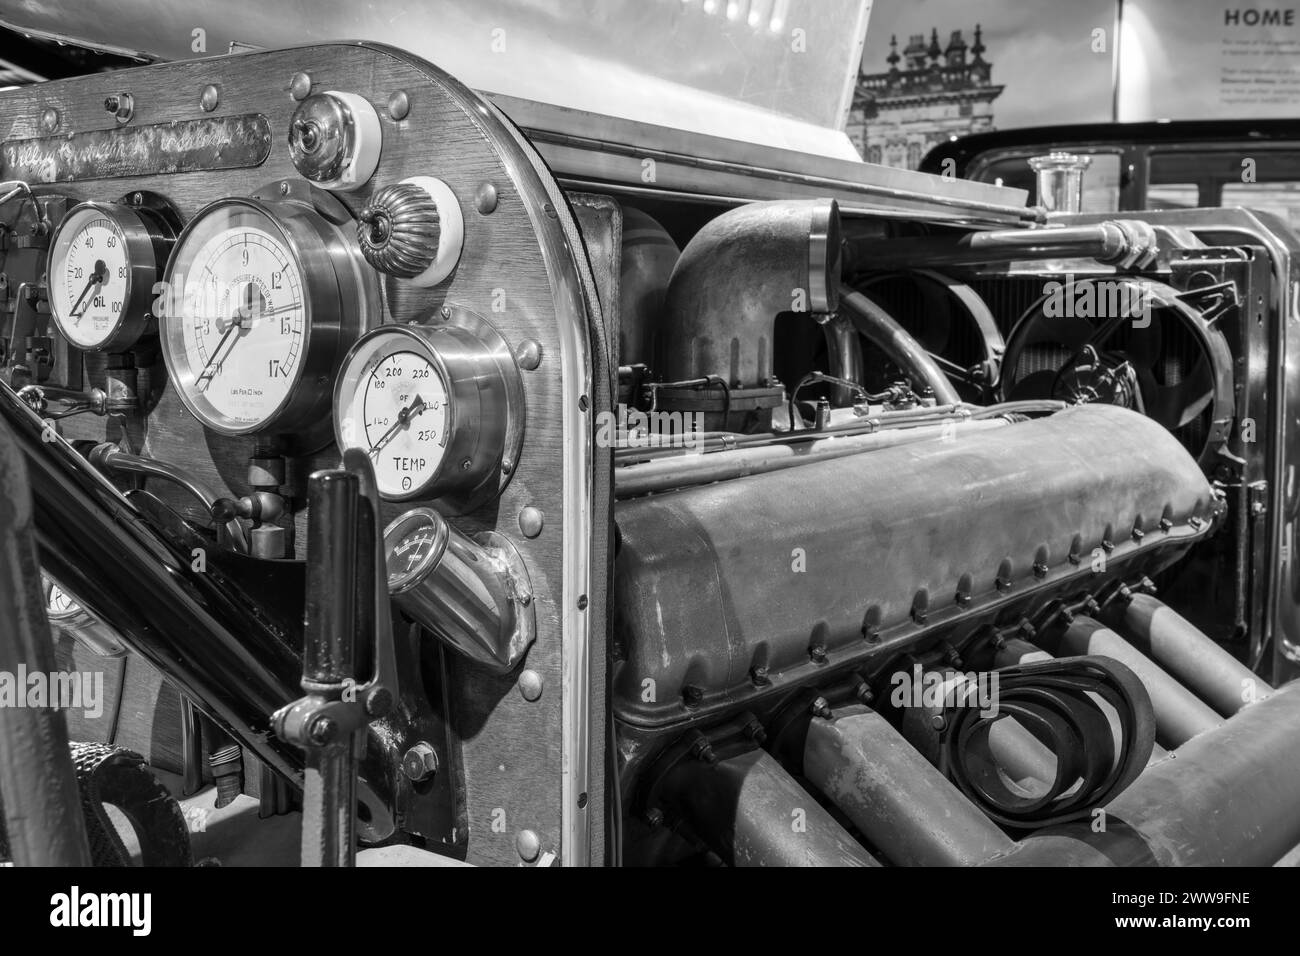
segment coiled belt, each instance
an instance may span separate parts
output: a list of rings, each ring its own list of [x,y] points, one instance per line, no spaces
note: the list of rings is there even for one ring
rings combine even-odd
[[[940,741],[940,770],[993,820],[1010,828],[1035,829],[1083,817],[1112,800],[1138,777],[1149,761],[1155,738],[1155,718],[1149,695],[1134,672],[1117,660],[1099,656],[1078,656],[998,669],[997,714],[985,717],[975,708],[949,705],[945,710],[945,729]],[[1056,755],[1055,777],[1042,792],[1031,792],[1009,780],[992,755],[988,743],[990,727],[1000,719],[1014,719]],[[1106,704],[1117,716],[1117,727],[1101,704]]]

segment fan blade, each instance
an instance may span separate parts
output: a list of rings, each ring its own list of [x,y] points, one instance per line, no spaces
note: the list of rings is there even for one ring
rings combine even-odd
[[[1171,386],[1153,385],[1143,391],[1143,399],[1147,415],[1173,431],[1194,421],[1205,409],[1214,398],[1214,384],[1209,363],[1201,358],[1183,381]]]

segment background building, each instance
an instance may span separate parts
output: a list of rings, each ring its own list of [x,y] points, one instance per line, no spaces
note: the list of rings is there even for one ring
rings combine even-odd
[[[891,37],[888,72],[860,75],[846,129],[867,162],[916,169],[922,156],[936,143],[953,136],[994,129],[992,104],[1005,88],[991,83],[991,64],[984,59],[981,27],[975,26],[973,45],[968,45],[960,29],[952,32],[946,48],[940,46],[937,28],[932,30],[928,45],[923,34],[915,34],[900,55],[896,37]]]

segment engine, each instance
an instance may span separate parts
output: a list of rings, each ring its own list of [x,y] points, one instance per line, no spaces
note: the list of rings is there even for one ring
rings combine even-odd
[[[1126,219],[1025,207],[1022,192],[775,149],[746,151],[701,137],[695,155],[655,144],[653,181],[627,125],[593,136],[589,117],[474,91],[420,57],[377,43],[327,43],[154,65],[0,91],[1,525],[5,548],[0,671],[102,675],[102,709],[0,708],[7,852],[21,862],[120,862],[132,855],[101,812],[68,829],[87,786],[124,801],[153,786],[166,820],[128,813],[147,861],[279,864],[372,862],[498,865],[1273,865],[1300,846],[1300,700],[1291,541],[1294,504],[1293,233],[1268,214],[1188,209]]]

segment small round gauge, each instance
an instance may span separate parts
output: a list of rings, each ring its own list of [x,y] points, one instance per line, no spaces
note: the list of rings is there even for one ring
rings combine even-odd
[[[422,580],[428,571],[437,565],[447,548],[449,534],[447,522],[430,509],[417,508],[405,513],[387,527],[384,537],[389,593],[401,593]]]
[[[51,241],[46,273],[51,311],[57,328],[70,343],[82,349],[109,351],[126,349],[144,335],[152,333],[157,325],[151,310],[153,291],[172,240],[172,232],[162,219],[149,211],[124,205],[85,202],[76,206],[64,216]]]
[[[82,606],[59,585],[51,579],[47,578],[46,603],[47,617],[52,621],[71,618],[82,613]]]
[[[56,632],[68,635],[93,652],[102,656],[117,656],[124,653],[125,647],[116,633],[84,608],[77,600],[47,574],[42,573],[41,577],[48,622]]]
[[[511,474],[522,434],[522,387],[510,350],[490,328],[470,313],[456,313],[452,320],[429,326],[384,326],[361,338],[347,355],[335,387],[335,425],[339,447],[365,449],[371,458],[380,494],[391,501],[449,495],[466,497],[489,488],[498,490],[493,479],[505,479]]]
[[[202,424],[226,436],[260,432],[292,433],[326,416],[329,408],[329,385],[346,341],[364,324],[365,300],[346,235],[304,203],[229,199],[212,204],[199,213],[182,234],[167,266],[168,302],[162,323],[164,360],[181,400]]]

